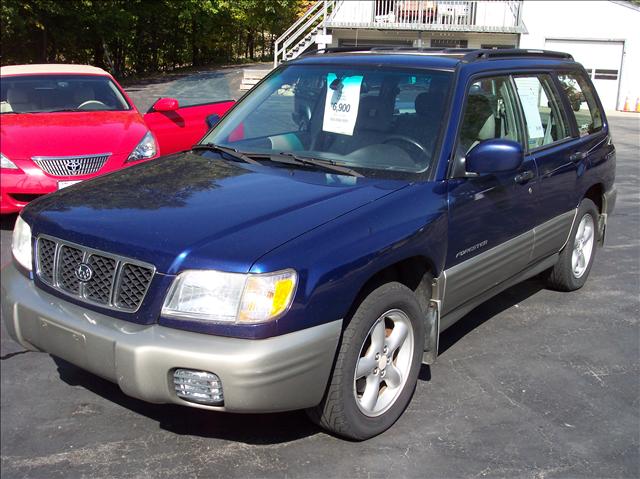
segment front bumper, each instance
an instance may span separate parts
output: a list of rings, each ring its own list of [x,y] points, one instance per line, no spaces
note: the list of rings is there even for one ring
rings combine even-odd
[[[11,264],[2,273],[2,314],[10,336],[27,349],[47,352],[118,384],[124,394],[154,403],[173,403],[208,409],[238,412],[270,412],[300,409],[317,405],[324,394],[341,330],[341,320],[280,336],[261,340],[226,338],[178,330],[157,325],[140,325],[116,319],[67,302],[40,290]],[[224,406],[207,406],[185,401],[175,394],[172,382],[173,371],[176,367],[208,371],[220,376],[224,392]]]

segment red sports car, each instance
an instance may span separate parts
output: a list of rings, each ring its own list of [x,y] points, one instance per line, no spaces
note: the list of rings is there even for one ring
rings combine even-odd
[[[170,98],[160,98],[143,117],[112,75],[99,68],[79,65],[47,64],[40,65],[9,66],[0,68],[0,139],[1,164],[0,185],[0,214],[18,212],[30,201],[40,196],[75,183],[143,161],[190,148],[233,104],[233,100],[180,107],[177,100]]]

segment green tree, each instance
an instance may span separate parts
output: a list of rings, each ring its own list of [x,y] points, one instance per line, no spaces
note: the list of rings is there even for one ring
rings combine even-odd
[[[51,62],[87,63],[106,68],[119,77],[135,74],[140,75],[183,67],[237,61],[247,59],[267,59],[273,54],[273,42],[297,17],[309,1],[293,0],[52,0],[2,0],[0,10],[2,26],[0,63],[5,64]]]

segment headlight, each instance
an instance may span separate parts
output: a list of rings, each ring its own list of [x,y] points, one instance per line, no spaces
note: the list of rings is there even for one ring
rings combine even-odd
[[[129,156],[127,160],[129,162],[137,161],[154,157],[157,153],[157,147],[156,142],[154,137],[149,130]]]
[[[259,274],[246,274],[191,270],[180,273],[173,283],[165,299],[162,311],[163,316],[224,322],[247,323],[258,323],[275,319],[287,311],[292,302],[297,284],[297,274],[292,270],[286,270],[273,273]]]
[[[0,153],[0,168],[11,169],[18,169],[18,168],[12,161],[7,158],[4,154]]]
[[[17,262],[29,271],[32,271],[32,254],[31,229],[29,225],[23,220],[21,216],[18,216],[14,227],[12,238],[12,252],[14,257]]]

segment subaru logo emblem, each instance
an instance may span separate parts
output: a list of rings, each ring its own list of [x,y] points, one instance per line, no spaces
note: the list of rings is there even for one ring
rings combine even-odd
[[[87,263],[81,263],[76,266],[75,273],[75,277],[82,282],[87,282],[92,278],[93,274],[93,270]]]
[[[72,173],[76,173],[80,170],[81,166],[81,162],[77,159],[70,159],[65,161],[65,166],[68,172],[74,174]]]

